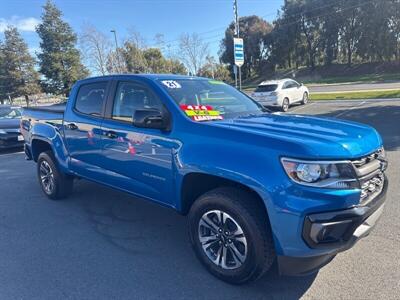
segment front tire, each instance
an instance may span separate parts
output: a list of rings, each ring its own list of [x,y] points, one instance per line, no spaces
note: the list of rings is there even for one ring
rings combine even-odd
[[[237,188],[224,187],[215,189],[199,197],[192,206],[189,215],[189,225],[190,239],[194,250],[197,256],[206,269],[221,280],[234,284],[241,284],[256,280],[270,269],[275,259],[275,253],[267,214],[262,206],[253,195]]]
[[[72,177],[62,173],[59,169],[56,161],[52,152],[51,151],[47,151],[41,153],[38,158],[37,165],[37,172],[40,186],[47,197],[53,200],[57,200],[65,198],[72,192],[73,186],[73,179]]]
[[[304,106],[305,105],[308,103],[309,97],[307,92],[304,92],[302,100],[303,101],[301,102]]]

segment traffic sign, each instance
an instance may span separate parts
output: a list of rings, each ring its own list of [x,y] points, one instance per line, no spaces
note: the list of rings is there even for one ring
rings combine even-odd
[[[236,66],[241,67],[244,63],[244,50],[243,39],[241,38],[234,38],[234,60]]]

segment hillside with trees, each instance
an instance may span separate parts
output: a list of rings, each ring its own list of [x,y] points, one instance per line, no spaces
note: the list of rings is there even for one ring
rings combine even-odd
[[[330,66],[334,64],[343,64],[350,68],[353,64],[400,62],[400,0],[286,0],[276,20],[271,24],[256,16],[244,17],[240,18],[240,31],[245,43],[245,64],[243,68],[243,75],[244,79],[267,74],[271,76],[276,70],[296,70],[307,68],[312,71],[318,70],[318,66]],[[221,61],[232,66],[233,57],[232,48],[232,42],[234,27],[233,22],[226,30],[224,38],[221,43],[220,57]]]

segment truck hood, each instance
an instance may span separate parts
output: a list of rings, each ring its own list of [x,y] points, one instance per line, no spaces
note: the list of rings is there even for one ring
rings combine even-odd
[[[361,157],[374,151],[382,145],[382,141],[380,136],[375,129],[369,126],[357,123],[330,118],[322,118],[299,115],[286,115],[268,114],[268,115],[231,119],[213,123],[218,126],[227,127],[233,130],[237,130],[266,137],[269,141],[273,140],[275,144],[281,142],[286,145],[291,145],[291,148],[298,146],[298,155],[313,158],[334,158],[345,159]],[[287,149],[289,153],[296,153],[296,149]]]

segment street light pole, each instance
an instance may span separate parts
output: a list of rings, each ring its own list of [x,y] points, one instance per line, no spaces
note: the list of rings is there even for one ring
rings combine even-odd
[[[118,72],[121,73],[121,66],[119,56],[119,50],[117,38],[117,34],[115,29],[113,29],[109,32],[112,32],[114,34],[115,46],[116,50],[117,66],[118,66],[117,69]]]

